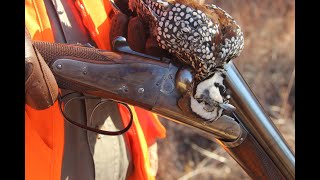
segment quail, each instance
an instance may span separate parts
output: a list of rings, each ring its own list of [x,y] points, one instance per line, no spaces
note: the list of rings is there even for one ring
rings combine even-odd
[[[172,55],[180,62],[191,67],[195,73],[195,87],[193,94],[190,98],[190,105],[193,112],[202,118],[207,121],[213,121],[219,118],[229,101],[230,97],[226,90],[224,83],[226,77],[224,65],[233,59],[239,56],[244,47],[244,42],[243,33],[234,18],[229,15],[226,11],[215,5],[200,5],[197,1],[193,0],[128,0],[128,8],[139,17],[140,17],[149,29],[150,35],[156,39],[158,46]]]

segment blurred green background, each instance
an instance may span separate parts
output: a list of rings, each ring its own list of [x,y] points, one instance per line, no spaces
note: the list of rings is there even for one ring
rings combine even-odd
[[[199,3],[214,4],[227,11],[230,15],[234,17],[244,32],[245,45],[242,54],[233,61],[266,111],[285,138],[293,152],[295,151],[295,60],[295,0],[276,0],[272,1],[252,0],[199,0]],[[199,179],[203,180],[220,179],[250,179],[240,167],[219,145],[204,137],[190,128],[170,121],[162,118],[161,121],[167,129],[167,138],[158,141],[158,152],[159,164],[157,176],[158,180],[177,180]]]

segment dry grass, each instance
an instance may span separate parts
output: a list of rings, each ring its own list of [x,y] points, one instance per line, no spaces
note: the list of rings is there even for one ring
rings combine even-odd
[[[295,38],[294,40],[295,29],[294,10],[295,4],[294,0],[270,1],[237,0],[229,1],[221,1],[207,0],[206,3],[213,3],[221,7],[231,14],[237,21],[243,29],[245,38],[245,48],[240,57],[234,60],[239,70],[267,112],[270,114],[271,118],[285,138],[293,151],[295,151],[295,120],[294,116],[295,110]],[[159,141],[159,168],[157,176],[157,180],[173,180],[178,179],[182,180],[193,179],[250,179],[247,175],[227,153],[223,151],[219,145],[210,141],[193,130],[187,127],[165,120],[161,120],[167,129],[167,138]]]

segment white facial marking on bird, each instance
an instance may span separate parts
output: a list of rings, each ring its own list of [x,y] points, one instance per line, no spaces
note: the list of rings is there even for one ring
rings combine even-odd
[[[217,119],[217,118],[221,116],[222,112],[223,109],[219,109],[217,108],[212,111],[208,111],[205,109],[205,105],[204,102],[202,102],[200,103],[191,96],[190,99],[191,100],[190,103],[191,108],[193,111],[194,112],[201,117],[209,121],[213,121]]]

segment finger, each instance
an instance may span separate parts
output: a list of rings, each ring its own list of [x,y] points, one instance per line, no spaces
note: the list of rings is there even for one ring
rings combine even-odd
[[[128,25],[128,36],[127,40],[132,50],[143,53],[145,49],[146,37],[146,31],[144,27],[143,23],[139,17],[134,17],[130,19]]]
[[[113,16],[111,22],[110,35],[109,40],[110,38],[110,44],[112,44],[112,41],[118,36],[127,37],[128,18],[125,14],[121,13],[118,13]]]
[[[166,51],[159,47],[158,43],[155,37],[153,36],[149,36],[146,42],[145,51],[146,54],[158,57],[167,57],[166,52]]]

